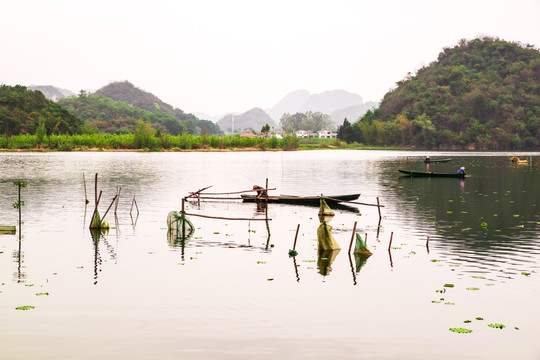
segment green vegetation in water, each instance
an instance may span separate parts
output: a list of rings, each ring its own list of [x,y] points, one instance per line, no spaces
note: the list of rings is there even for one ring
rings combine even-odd
[[[30,287],[34,286],[34,284],[25,284],[26,287]]]
[[[28,310],[36,308],[33,306],[27,305],[25,306],[21,306],[14,308],[17,310]]]
[[[294,257],[299,254],[298,253],[297,251],[293,249],[289,249],[288,255],[291,257]]]
[[[454,287],[454,284],[447,283],[443,285],[445,286],[443,287]]]
[[[481,279],[485,279],[485,277],[483,276],[473,275],[472,278]]]
[[[434,259],[429,260],[432,262],[440,262],[440,260]]]
[[[479,225],[483,228],[487,228],[488,226],[489,225],[485,222],[483,222]]]
[[[523,272],[520,274],[527,276],[531,275],[530,274],[530,272]]]
[[[47,292],[43,292],[41,293],[37,293],[34,295],[39,296],[46,296],[50,294]]]
[[[485,319],[482,317],[476,317],[476,321],[477,320],[481,321]]]
[[[264,261],[257,261],[257,264],[265,264],[268,262]]]
[[[303,260],[303,262],[317,262],[314,260]]]
[[[496,323],[492,323],[488,324],[489,327],[494,328],[502,329],[506,327],[505,325]]]
[[[471,333],[472,331],[473,330],[462,328],[450,328],[449,330],[453,332],[460,333]]]
[[[480,290],[479,288],[475,287],[469,287],[465,289],[468,290],[473,291]]]
[[[464,323],[470,323],[473,321],[469,320],[464,320]]]
[[[445,305],[455,305],[455,303],[453,302],[446,302]]]
[[[441,303],[441,301],[437,300],[432,300],[432,303]]]

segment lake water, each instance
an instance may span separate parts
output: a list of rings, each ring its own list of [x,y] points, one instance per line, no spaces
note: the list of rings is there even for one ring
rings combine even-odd
[[[540,359],[540,272],[540,153],[430,153],[432,158],[453,158],[452,162],[429,165],[431,172],[454,172],[463,165],[471,176],[463,180],[448,178],[402,178],[397,169],[425,170],[423,152],[325,150],[288,152],[163,153],[0,153],[0,225],[18,225],[18,211],[12,207],[19,193],[12,181],[23,178],[29,185],[22,189],[22,230],[0,236],[0,358],[9,359],[301,359]],[[250,189],[255,184],[264,186],[267,178],[273,194],[307,195],[361,193],[359,203],[382,204],[380,224],[377,208],[354,204],[334,209],[337,215],[329,223],[342,251],[319,255],[317,249],[318,207],[269,204],[267,208],[238,201],[218,201],[186,204],[187,212],[211,216],[264,219],[267,213],[270,238],[264,221],[231,221],[189,216],[197,230],[184,242],[167,237],[166,217],[171,210],[180,210],[182,196],[211,185],[207,192],[232,192]],[[93,209],[95,172],[102,195],[99,211],[103,214],[120,186],[121,194],[115,220],[113,207],[107,216],[111,230],[94,240],[88,228]],[[354,223],[373,254],[366,260],[347,254]],[[513,155],[533,160],[527,165],[512,165],[508,158]],[[297,257],[289,257],[298,224]],[[472,329],[468,334],[451,332],[450,328]],[[85,207],[84,173],[89,204]],[[29,310],[15,310],[26,305],[35,307]],[[502,330],[488,324],[505,324]]]

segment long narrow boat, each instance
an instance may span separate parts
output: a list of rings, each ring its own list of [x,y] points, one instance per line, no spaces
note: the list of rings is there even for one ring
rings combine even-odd
[[[429,162],[426,158],[424,161],[424,163],[431,163],[444,162],[448,162],[452,160],[452,158],[447,158],[445,159],[430,159]]]
[[[320,196],[303,196],[283,195],[278,196],[268,196],[268,202],[277,203],[295,204],[299,204],[320,205]],[[348,195],[343,195],[323,196],[327,204],[334,204],[345,201],[353,201],[357,199],[361,194],[350,194]],[[241,196],[244,202],[253,202],[257,201],[264,202],[267,200],[263,198],[256,199],[256,195],[250,195],[242,194]]]
[[[401,170],[400,168],[399,172],[407,175],[411,177],[440,177],[461,178],[465,178],[467,174],[459,173],[445,173],[425,172],[409,170]]]

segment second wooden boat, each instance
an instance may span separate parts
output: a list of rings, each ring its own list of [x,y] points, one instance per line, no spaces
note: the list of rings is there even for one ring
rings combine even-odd
[[[426,172],[409,170],[405,170],[399,169],[399,172],[411,177],[442,177],[461,178],[465,178],[467,174],[459,173],[446,173]]]
[[[428,159],[430,160],[425,159],[424,162],[425,163],[431,163],[444,162],[448,162],[452,160],[452,158],[447,158],[445,159]]]

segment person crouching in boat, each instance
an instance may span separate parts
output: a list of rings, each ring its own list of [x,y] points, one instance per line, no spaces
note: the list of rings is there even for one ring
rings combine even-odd
[[[464,175],[466,174],[465,169],[465,167],[460,167],[460,169],[458,169],[457,174],[464,174]]]
[[[266,198],[266,190],[263,190],[264,188],[257,185],[254,185],[252,189],[257,191],[257,199],[260,199],[261,197]]]
[[[430,161],[430,157],[428,156],[427,155],[424,161],[425,163],[429,163]]]

